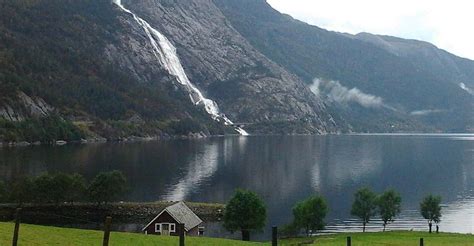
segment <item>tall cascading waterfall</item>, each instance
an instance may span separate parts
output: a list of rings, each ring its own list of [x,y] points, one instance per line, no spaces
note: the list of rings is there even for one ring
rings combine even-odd
[[[144,30],[153,48],[153,52],[162,66],[172,75],[176,77],[178,82],[186,89],[189,94],[191,101],[196,105],[203,105],[207,113],[215,120],[220,122],[223,121],[225,125],[233,125],[233,122],[220,112],[219,108],[216,102],[204,97],[201,91],[194,85],[191,82],[187,76],[177,54],[176,49],[168,39],[158,31],[152,27],[148,22],[144,20],[122,5],[121,0],[113,0],[113,3],[117,5],[123,11],[132,15],[134,19]],[[245,130],[239,127],[235,127],[235,130],[241,135],[245,136],[249,135]]]

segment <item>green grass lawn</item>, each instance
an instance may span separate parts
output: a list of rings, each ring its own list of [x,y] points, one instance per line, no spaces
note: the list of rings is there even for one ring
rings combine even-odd
[[[102,245],[103,232],[99,231],[63,228],[21,224],[19,236],[19,246],[40,245],[52,245],[71,246],[82,245],[86,246],[97,245]],[[110,246],[120,245],[127,246],[153,245],[166,246],[177,246],[179,241],[178,237],[171,237],[147,235],[134,233],[130,233],[112,232],[110,238]],[[247,243],[239,241],[210,238],[186,237],[186,245],[199,245],[222,246],[227,246],[234,245],[238,246],[257,245],[263,245],[260,243]],[[11,245],[11,241],[13,236],[13,232],[14,224],[10,223],[4,223],[0,222],[0,245]]]
[[[366,233],[338,234],[307,238],[288,239],[279,241],[279,245],[298,245],[303,242],[314,242],[306,245],[339,246],[345,246],[347,236],[352,236],[352,246],[371,246],[375,245],[396,246],[419,246],[419,238],[423,237],[426,246],[437,246],[441,245],[458,246],[470,246],[474,245],[474,235],[444,233],[436,234],[430,234],[422,232],[390,232],[382,233]],[[40,245],[59,245],[63,246],[90,245],[101,245],[103,234],[104,233],[100,231],[62,228],[22,224],[20,228],[19,246]],[[123,245],[138,245],[147,245],[174,246],[178,245],[178,238],[130,233],[112,232],[110,242],[110,246]],[[270,243],[258,243],[246,242],[222,239],[208,238],[186,237],[186,245],[196,245],[225,246],[234,245],[238,246],[257,245],[270,245]],[[14,224],[0,222],[0,245],[11,245],[11,241],[13,233]]]
[[[306,244],[309,245],[336,246],[345,246],[347,236],[351,236],[353,246],[378,246],[382,245],[389,246],[418,246],[420,238],[424,238],[424,246],[437,246],[441,245],[454,246],[470,246],[474,245],[474,235],[444,233],[436,234],[431,234],[423,232],[378,232],[376,233],[364,233],[342,234],[337,234],[311,238],[304,238],[285,240],[281,241],[281,245],[297,245],[302,242],[308,242],[314,240],[313,244]]]

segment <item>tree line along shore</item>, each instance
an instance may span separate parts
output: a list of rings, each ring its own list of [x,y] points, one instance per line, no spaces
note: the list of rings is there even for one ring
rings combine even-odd
[[[119,171],[111,171],[97,174],[92,180],[88,181],[80,174],[69,174],[61,173],[45,174],[35,177],[24,177],[16,180],[8,185],[0,182],[0,203],[11,203],[0,207],[0,218],[7,220],[12,219],[14,207],[26,207],[25,213],[30,213],[29,217],[33,223],[54,223],[56,217],[63,221],[67,219],[74,225],[74,220],[100,223],[104,216],[116,215],[117,222],[127,217],[129,221],[144,221],[157,214],[169,203],[110,203],[115,201],[119,201],[128,190],[128,185],[124,174]],[[250,240],[250,233],[261,230],[265,227],[267,218],[266,204],[255,192],[238,189],[226,205],[194,205],[201,210],[196,212],[208,221],[223,219],[223,227],[231,232],[240,231],[242,235],[242,239],[246,241]],[[351,210],[351,215],[360,219],[363,233],[367,224],[378,215],[383,222],[383,231],[389,223],[394,222],[401,211],[402,198],[398,192],[392,189],[386,191],[378,195],[369,188],[361,188],[354,195],[354,199]],[[304,235],[310,236],[325,228],[325,218],[330,208],[323,197],[319,195],[313,195],[295,204],[292,209],[293,221],[286,225],[280,225],[282,236],[293,237]],[[429,195],[420,202],[420,214],[427,220],[430,234],[432,231],[432,224],[436,223],[436,233],[441,219],[441,197]]]
[[[81,175],[76,173],[72,174],[60,173],[44,174],[34,177],[25,177],[19,178],[7,184],[0,180],[0,220],[9,221],[13,218],[16,207],[22,207],[23,220],[28,223],[58,225],[67,224],[102,223],[105,216],[113,216],[115,222],[130,223],[145,222],[156,216],[161,210],[173,203],[169,201],[145,202],[123,202],[122,200],[128,189],[127,179],[120,171],[111,171],[97,174],[92,180],[87,180]],[[198,215],[207,221],[218,221],[222,216],[224,205],[215,203],[196,203],[188,202],[187,205]]]

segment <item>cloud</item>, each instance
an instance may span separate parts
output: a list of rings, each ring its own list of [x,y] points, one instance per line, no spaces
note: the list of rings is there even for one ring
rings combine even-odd
[[[472,95],[474,95],[474,90],[470,88],[463,83],[460,83],[459,85],[461,89],[462,89]]]
[[[313,83],[310,87],[311,91],[315,94],[319,96],[325,96],[330,100],[341,104],[356,103],[364,107],[369,108],[379,108],[384,106],[383,99],[380,97],[369,94],[363,92],[357,88],[350,89],[342,85],[337,81],[329,81],[318,79],[314,79]]]
[[[421,110],[413,111],[409,114],[411,115],[416,116],[424,116],[436,113],[440,113],[444,111],[445,110],[433,109],[429,109],[425,110]]]
[[[474,32],[472,32],[471,23],[474,23],[474,16],[472,12],[474,8],[474,2],[467,0],[454,0],[450,1],[432,0],[419,0],[415,1],[409,0],[388,1],[366,0],[353,1],[349,0],[334,0],[330,1],[320,0],[267,0],[273,7],[282,12],[289,14],[298,19],[330,30],[355,34],[361,32],[368,32],[376,34],[382,34],[422,40],[430,42],[457,55],[474,59]]]

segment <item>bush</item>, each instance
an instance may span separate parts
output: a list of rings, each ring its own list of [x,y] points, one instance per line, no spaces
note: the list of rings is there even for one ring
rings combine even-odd
[[[278,234],[280,238],[294,238],[298,236],[300,229],[295,223],[291,223],[280,227],[282,228],[278,230]]]
[[[5,202],[7,202],[8,198],[7,197],[7,192],[5,184],[3,181],[0,181],[0,203]]]
[[[17,179],[17,180],[13,182],[10,188],[10,201],[18,203],[20,206],[24,203],[30,202],[33,200],[34,194],[34,183],[32,179],[28,177],[24,177],[24,178]]]
[[[70,186],[68,187],[68,191],[66,195],[66,201],[73,203],[76,201],[80,201],[85,200],[86,192],[86,182],[83,176],[79,174],[75,173],[76,174],[69,175],[70,181]]]
[[[61,202],[72,202],[81,200],[85,200],[85,179],[79,174],[67,174],[59,172],[54,174],[44,174],[34,179],[34,187],[36,195],[35,201],[42,203],[53,203],[58,204]]]
[[[59,188],[55,184],[52,176],[48,174],[43,174],[33,179],[33,187],[35,195],[34,201],[40,203],[48,203],[54,200],[55,195],[56,197],[57,192],[56,189]]]
[[[195,121],[189,118],[174,122],[170,125],[170,126],[175,134],[180,135],[186,135],[190,133],[193,133],[203,131],[204,127]]]
[[[106,204],[117,199],[124,194],[127,189],[127,182],[125,176],[119,171],[112,171],[98,174],[91,182],[87,190],[89,195],[90,199],[95,202],[99,205],[102,203]]]
[[[44,118],[29,118],[20,122],[11,122],[6,120],[0,119],[0,138],[7,142],[27,141],[31,142],[38,141],[45,143],[50,143],[57,140],[76,141],[85,137],[85,133],[78,128],[71,122],[56,115],[52,115]]]

